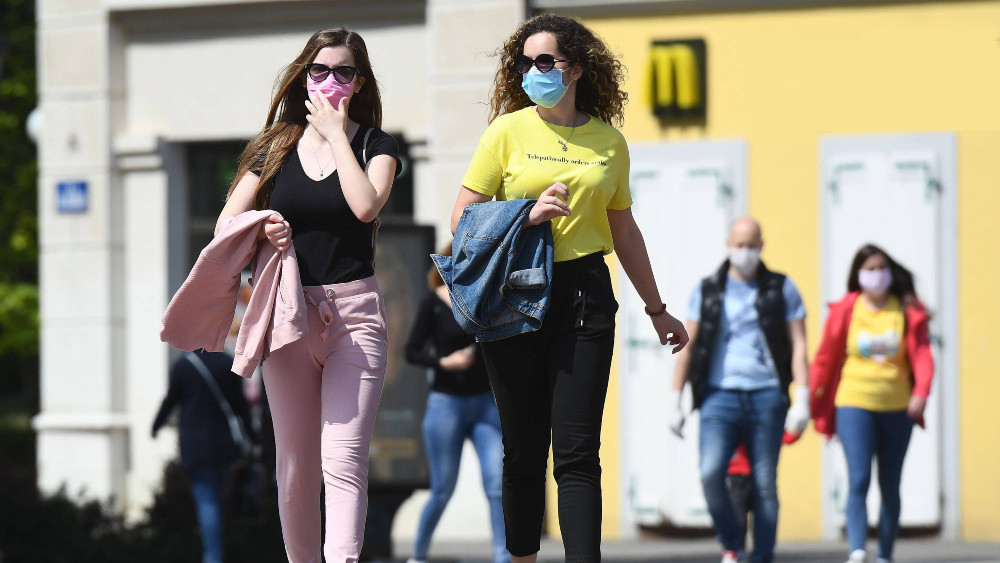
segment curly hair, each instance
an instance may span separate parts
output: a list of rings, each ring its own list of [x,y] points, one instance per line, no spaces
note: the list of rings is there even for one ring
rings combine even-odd
[[[559,49],[571,64],[580,64],[584,72],[579,80],[576,93],[576,105],[577,109],[619,127],[624,123],[624,106],[628,100],[628,94],[621,89],[625,75],[625,67],[608,48],[602,39],[577,20],[552,14],[543,14],[531,18],[519,27],[495,53],[500,57],[499,66],[491,92],[490,109],[490,123],[500,115],[520,110],[533,104],[521,87],[522,75],[514,70],[513,65],[515,58],[522,54],[526,39],[538,33],[548,32],[555,36]]]

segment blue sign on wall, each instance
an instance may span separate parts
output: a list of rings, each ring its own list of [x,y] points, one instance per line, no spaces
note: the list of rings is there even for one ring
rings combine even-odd
[[[57,183],[57,208],[59,213],[72,214],[86,213],[88,208],[88,184],[84,181],[66,181]]]

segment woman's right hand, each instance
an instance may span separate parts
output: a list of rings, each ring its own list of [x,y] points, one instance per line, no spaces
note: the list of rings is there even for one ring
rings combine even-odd
[[[280,251],[285,251],[291,245],[291,230],[290,225],[277,214],[272,214],[266,220],[262,227],[265,237]]]
[[[446,371],[452,371],[456,372],[468,370],[474,363],[476,358],[477,348],[475,344],[455,351],[450,354],[439,359],[439,364],[442,369]]]
[[[556,182],[543,192],[536,202],[532,207],[527,220],[527,225],[532,226],[537,225],[561,216],[569,216],[571,213],[571,209],[567,203],[570,196],[570,193],[566,185],[560,182]]]

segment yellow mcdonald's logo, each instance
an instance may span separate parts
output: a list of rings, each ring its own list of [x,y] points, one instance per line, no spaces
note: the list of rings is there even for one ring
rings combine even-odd
[[[696,115],[704,111],[705,103],[704,89],[705,79],[704,42],[699,41],[655,42],[651,49],[644,74],[643,101],[653,108],[654,112],[661,116],[678,115]]]

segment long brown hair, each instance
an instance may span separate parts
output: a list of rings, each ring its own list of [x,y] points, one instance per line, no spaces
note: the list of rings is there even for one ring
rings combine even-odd
[[[580,64],[584,72],[579,80],[576,92],[576,108],[605,122],[620,127],[624,119],[624,107],[629,97],[621,88],[625,71],[624,67],[599,36],[575,19],[551,14],[542,14],[529,19],[516,30],[497,52],[500,57],[499,66],[491,93],[490,108],[490,122],[500,115],[520,110],[533,104],[521,87],[522,75],[513,69],[514,59],[523,53],[524,44],[527,38],[537,33],[548,32],[555,36],[559,49],[571,64]]]
[[[237,173],[228,191],[227,198],[231,196],[238,182],[252,169],[260,178],[254,197],[254,209],[265,209],[270,206],[270,196],[273,178],[283,164],[305,130],[307,110],[305,102],[308,98],[305,82],[305,67],[314,60],[320,50],[327,47],[346,46],[351,50],[359,76],[365,78],[361,88],[350,100],[348,117],[355,122],[375,127],[381,127],[382,117],[382,106],[378,85],[373,73],[365,43],[361,36],[355,32],[344,28],[316,31],[293,62],[284,68],[276,82],[276,90],[262,131],[248,143],[239,158]]]
[[[433,290],[445,284],[436,266],[432,265],[428,272],[427,280],[429,289]],[[452,243],[450,240],[447,245],[443,246],[438,253],[443,256],[452,256]]]

